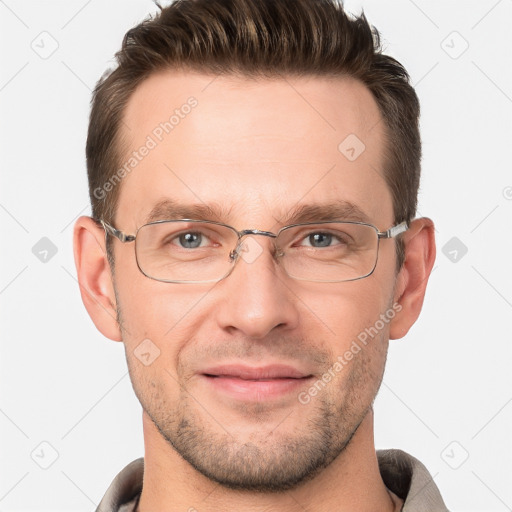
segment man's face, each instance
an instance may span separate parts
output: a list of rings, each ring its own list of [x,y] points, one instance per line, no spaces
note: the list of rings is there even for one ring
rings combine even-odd
[[[389,336],[387,324],[342,365],[342,369],[335,365],[361,334],[392,308],[395,279],[395,242],[381,241],[377,267],[372,275],[360,280],[338,283],[314,283],[291,279],[272,256],[272,238],[259,236],[254,239],[265,249],[255,260],[239,258],[230,276],[216,283],[200,284],[163,283],[145,277],[137,267],[133,244],[114,243],[116,300],[131,378],[138,399],[160,433],[184,459],[206,476],[231,487],[273,490],[289,488],[317,473],[341,453],[369,411],[383,374]],[[181,206],[207,205],[219,213],[215,219],[239,229],[279,230],[298,207],[345,203],[354,205],[381,231],[393,225],[392,198],[383,178],[383,124],[376,104],[367,88],[351,79],[291,79],[259,81],[167,72],[153,75],[136,90],[127,106],[122,135],[125,161],[151,137],[158,143],[122,181],[115,227],[131,235],[146,222],[155,205],[169,199]],[[197,101],[168,133],[154,130],[192,97]],[[351,151],[340,152],[338,145],[353,133],[366,145],[364,151],[354,160]],[[149,338],[152,356],[161,352],[149,366],[139,360],[141,343]],[[331,368],[331,380],[310,394],[309,390]],[[261,370],[261,377],[245,378],[251,370]],[[290,368],[297,374],[290,379]],[[166,218],[165,210],[157,218]]]

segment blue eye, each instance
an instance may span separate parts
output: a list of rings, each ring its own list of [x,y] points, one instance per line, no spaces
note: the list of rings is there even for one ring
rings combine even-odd
[[[315,232],[311,232],[304,237],[299,245],[307,247],[317,248],[321,248],[338,247],[346,246],[348,242],[348,238],[346,234],[342,232],[331,233],[322,231],[317,231]]]
[[[196,232],[189,232],[178,235],[177,239],[182,247],[188,249],[192,249],[200,247],[202,243],[203,239],[203,234]]]
[[[331,234],[323,233],[315,233],[310,235],[309,234],[308,240],[311,246],[316,247],[326,247],[331,245],[332,240],[332,236]]]

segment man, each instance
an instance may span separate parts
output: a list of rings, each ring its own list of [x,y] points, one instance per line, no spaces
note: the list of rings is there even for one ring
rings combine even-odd
[[[116,69],[100,81],[94,93],[87,145],[87,159],[93,218],[81,217],[74,226],[75,257],[83,301],[97,328],[108,338],[124,343],[131,381],[143,408],[145,458],[133,462],[118,475],[97,509],[103,511],[201,511],[446,511],[446,506],[424,465],[399,449],[375,452],[372,405],[382,379],[389,340],[403,337],[419,315],[435,256],[434,225],[427,217],[414,219],[420,170],[419,105],[404,68],[392,58],[381,54],[378,38],[364,18],[350,19],[336,0],[180,0],[126,33]]]

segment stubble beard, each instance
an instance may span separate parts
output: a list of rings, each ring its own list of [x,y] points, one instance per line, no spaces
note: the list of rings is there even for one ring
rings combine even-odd
[[[257,410],[253,408],[252,412],[255,416],[255,428],[249,440],[241,440],[230,425],[222,425],[222,419],[211,413],[208,404],[199,405],[182,385],[178,400],[173,403],[169,403],[165,389],[166,376],[158,376],[154,379],[144,371],[140,371],[132,355],[127,353],[127,361],[134,390],[144,410],[167,443],[186,461],[201,474],[226,488],[242,491],[276,493],[293,489],[312,479],[339,457],[350,443],[360,425],[370,410],[382,381],[388,344],[387,333],[381,333],[370,343],[378,345],[382,348],[371,356],[383,359],[375,365],[363,353],[358,354],[341,373],[350,372],[342,383],[342,392],[335,393],[335,386],[341,387],[335,379],[307,404],[301,405],[297,399],[297,407],[311,407],[311,413],[306,421],[290,430],[280,429],[281,425],[287,426],[286,417],[291,414],[285,411],[272,427],[260,420],[266,413],[265,405],[260,406],[260,417]],[[123,332],[123,321],[120,309],[117,310],[118,322]],[[258,430],[257,424],[266,424],[265,429]]]
[[[150,381],[131,366],[138,362],[128,359],[134,390],[144,410],[168,444],[186,461],[205,477],[227,488],[231,489],[269,493],[281,492],[295,488],[313,478],[342,454],[371,408],[382,379],[363,371],[353,371],[344,384],[343,400],[337,402],[327,390],[323,390],[307,404],[301,405],[297,399],[297,406],[310,408],[308,419],[291,427],[287,421],[290,411],[283,410],[281,415],[273,413],[274,422],[266,421],[267,410],[261,405],[259,413],[253,409],[255,427],[249,438],[242,439],[232,425],[222,424],[222,418],[208,403],[200,404],[182,386],[178,401],[169,404],[162,381]],[[372,379],[375,387],[372,393],[361,396],[358,390],[363,389],[368,391],[368,379]],[[336,386],[336,378],[329,385]]]

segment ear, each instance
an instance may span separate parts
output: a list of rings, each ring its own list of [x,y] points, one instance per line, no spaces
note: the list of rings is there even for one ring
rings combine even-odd
[[[75,262],[82,300],[89,315],[97,328],[104,336],[115,341],[122,341],[121,332],[117,320],[116,304],[112,276],[107,258],[105,242],[105,232],[92,218],[83,216],[75,222],[73,238]]]
[[[405,336],[418,317],[422,307],[427,284],[436,256],[434,223],[429,218],[420,218],[412,221],[408,230],[402,235],[405,248],[405,261],[397,277],[394,300],[402,308],[390,323],[390,339],[397,339]]]

